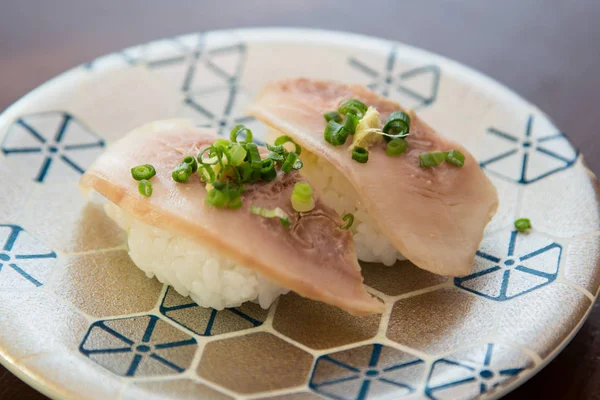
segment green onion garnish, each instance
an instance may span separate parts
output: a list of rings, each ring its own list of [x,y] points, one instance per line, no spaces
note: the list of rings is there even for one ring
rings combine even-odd
[[[182,183],[183,183],[187,182],[192,174],[192,166],[188,164],[184,163],[183,163],[176,167],[172,173],[172,179],[177,182]]]
[[[230,153],[229,161],[232,166],[238,166],[242,164],[247,154],[247,151],[242,144],[234,143],[231,147],[230,151],[229,155]]]
[[[330,111],[332,112],[325,113],[324,116],[325,120],[328,122],[332,120],[338,123],[341,123],[342,121],[342,117],[339,112],[335,111]]]
[[[314,203],[312,195],[312,187],[308,183],[304,182],[297,182],[294,186],[291,198],[291,204],[295,211],[300,212],[306,212],[311,211],[314,207]]]
[[[261,162],[262,162],[258,148],[256,144],[252,143],[247,143],[246,145],[246,149],[248,153],[248,161],[250,165],[253,170],[260,170],[261,168]]]
[[[208,204],[220,208],[224,208],[227,203],[229,199],[227,195],[221,190],[214,188],[208,192],[204,201]]]
[[[230,141],[235,143],[236,141],[237,143],[237,137],[242,134],[244,134],[245,138],[243,142],[249,143],[253,141],[253,136],[252,131],[243,125],[237,125],[231,130],[230,135]]]
[[[425,168],[437,166],[446,160],[446,152],[433,152],[429,153],[424,153],[419,156],[420,167]]]
[[[231,142],[225,139],[220,138],[216,140],[215,141],[212,146],[216,147],[227,148],[231,143]]]
[[[241,195],[243,191],[243,187],[232,184],[228,182],[215,181],[211,190],[207,194],[205,201],[208,204],[219,208],[223,208],[225,207],[234,209],[242,207]]]
[[[521,219],[517,219],[514,223],[515,228],[520,232],[523,232],[531,228],[531,223],[529,219],[525,218],[519,218]]]
[[[349,134],[344,125],[339,124],[333,121],[330,121],[325,128],[324,137],[326,141],[335,146],[339,146],[344,145]]]
[[[407,149],[407,143],[405,139],[397,138],[388,142],[386,149],[386,154],[389,156],[397,156],[403,154]]]
[[[458,167],[462,167],[464,165],[465,157],[460,151],[456,150],[451,150],[447,152],[446,161],[447,162]]]
[[[299,156],[301,153],[301,147],[288,136],[284,135],[279,137],[274,141],[274,146],[282,146],[283,148],[283,144],[288,143],[288,142],[294,144],[295,148],[295,153]]]
[[[349,213],[347,214],[346,214],[341,218],[347,223],[340,228],[342,229],[348,229],[352,226],[354,221],[354,217],[353,214]]]
[[[286,158],[282,166],[281,165],[281,170],[285,173],[289,173],[294,167],[296,164],[297,159],[298,161],[298,155],[295,153],[292,152],[288,153]]]
[[[293,167],[293,169],[298,170],[302,168],[303,167],[303,163],[301,159],[299,158],[298,158],[295,163]]]
[[[203,165],[199,167],[198,172],[200,176],[201,180],[207,183],[211,183],[215,182],[216,176],[216,175],[214,171],[210,165]]]
[[[266,218],[279,218],[282,225],[286,227],[290,226],[290,222],[288,216],[282,209],[278,207],[274,209],[268,209],[257,207],[252,205],[250,208],[250,212],[256,215]]]
[[[390,114],[385,123],[382,129],[383,133],[394,135],[407,135],[410,129],[410,124],[411,120],[409,115],[401,111],[397,111]],[[383,136],[388,142],[392,139],[388,136]]]
[[[152,189],[152,184],[149,180],[145,179],[141,179],[143,180],[140,180],[138,186],[138,190],[140,194],[146,197],[150,197],[152,195],[153,187]]]
[[[271,181],[276,178],[277,174],[277,172],[275,168],[275,165],[272,159],[266,158],[268,159],[266,159],[262,161],[261,172],[261,178],[266,181]]]
[[[131,168],[131,174],[134,179],[138,181],[143,180],[148,180],[155,176],[156,172],[153,166],[149,164],[145,164],[143,165],[139,165],[135,167]]]
[[[368,160],[369,155],[369,151],[365,148],[356,146],[352,151],[352,159],[360,163],[366,163]]]
[[[347,99],[341,103],[338,109],[338,112],[343,115],[352,114],[356,115],[359,119],[362,118],[367,110],[367,106],[359,100],[355,99]]]
[[[355,132],[360,119],[355,115],[349,112],[346,116],[346,120],[345,120],[343,125],[344,129],[348,134],[352,134],[352,136]]]
[[[195,158],[191,156],[187,156],[183,159],[183,163],[190,165],[192,168],[192,173],[194,173],[197,171],[198,165],[198,164]]]

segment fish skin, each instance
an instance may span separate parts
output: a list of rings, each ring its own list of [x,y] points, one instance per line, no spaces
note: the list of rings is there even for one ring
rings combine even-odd
[[[418,267],[444,276],[463,276],[471,273],[476,252],[483,238],[484,229],[497,210],[498,198],[495,188],[479,166],[475,158],[460,144],[439,134],[415,114],[359,85],[347,85],[332,81],[316,81],[303,78],[296,78],[271,83],[265,86],[248,110],[249,114],[291,137],[307,150],[325,159],[346,176],[357,191],[368,212],[397,249]],[[324,112],[336,110],[341,102],[350,98],[359,99],[367,105],[377,107],[383,123],[391,112],[400,110],[409,113],[411,122],[407,153],[392,158],[385,154],[385,142],[369,148],[369,162],[362,164],[352,161],[349,149],[352,139],[351,135],[344,146],[335,147],[326,142],[323,137],[326,122],[323,117]],[[465,156],[465,165],[461,168],[445,163],[433,168],[419,168],[419,155],[426,152],[453,150],[460,150]]]
[[[340,217],[315,194],[315,210],[301,215],[293,211],[289,200],[295,182],[305,179],[295,171],[284,175],[281,171],[275,181],[247,184],[242,197],[244,206],[236,210],[215,208],[204,204],[206,193],[205,185],[195,173],[186,184],[177,183],[171,179],[171,172],[186,155],[197,155],[200,149],[213,143],[217,136],[210,130],[197,128],[187,121],[167,120],[148,124],[129,133],[103,153],[81,178],[80,184],[84,190],[93,189],[133,216],[153,226],[186,235],[217,249],[228,257],[262,274],[270,280],[303,296],[337,306],[355,315],[365,315],[383,312],[385,305],[365,291],[350,231],[339,229],[344,224]],[[149,199],[138,193],[137,183],[130,175],[130,168],[147,162],[156,168],[156,176],[152,178],[153,194]],[[268,219],[249,213],[250,204],[270,208],[278,206],[288,213],[292,226],[285,228],[278,219]]]

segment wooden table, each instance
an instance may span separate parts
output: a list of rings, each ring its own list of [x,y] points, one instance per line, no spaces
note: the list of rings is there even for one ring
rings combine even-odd
[[[414,1],[410,6],[396,0],[358,2],[322,0],[286,0],[274,1],[222,0],[217,2],[140,0],[105,0],[96,2],[76,0],[3,0],[0,4],[0,111],[41,83],[66,69],[108,52],[154,39],[190,32],[248,26],[297,26],[352,31],[400,41],[445,55],[477,69],[502,82],[543,109],[586,155],[586,160],[596,174],[600,173],[600,46],[600,0],[579,0],[429,1]],[[574,340],[554,361],[527,383],[505,398],[509,400],[540,398],[549,399],[600,399],[600,307],[597,303],[590,317]],[[0,399],[45,399],[0,366]]]

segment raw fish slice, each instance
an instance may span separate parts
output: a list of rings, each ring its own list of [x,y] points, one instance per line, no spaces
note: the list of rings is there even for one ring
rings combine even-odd
[[[280,173],[274,181],[248,184],[242,198],[244,205],[239,210],[221,209],[203,204],[206,194],[205,185],[195,173],[185,185],[172,180],[171,173],[185,155],[197,155],[199,150],[213,143],[217,137],[211,131],[197,128],[188,123],[175,120],[154,122],[133,131],[109,148],[82,177],[81,186],[95,190],[126,212],[150,225],[190,237],[219,250],[222,254],[258,272],[275,283],[295,291],[301,295],[337,306],[357,315],[383,312],[383,304],[365,291],[351,235],[348,231],[339,229],[344,224],[340,217],[315,194],[315,209],[299,216],[293,211],[289,199],[295,182],[304,179],[295,171],[288,174]],[[130,175],[130,167],[148,163],[155,167],[157,174],[151,180],[153,187],[152,197],[146,198],[138,193],[137,183]],[[278,219],[266,219],[249,212],[250,205],[269,208],[280,207],[290,215],[291,227],[284,227]]]
[[[391,112],[404,109],[397,104],[381,97],[361,86],[304,79],[291,79],[266,85],[248,112],[272,127],[290,136],[305,149],[327,160],[345,176],[356,190],[370,215],[396,248],[407,258],[419,267],[441,275],[458,276],[469,274],[473,266],[475,254],[483,237],[484,228],[495,213],[498,203],[496,190],[475,159],[463,146],[437,133],[412,112],[407,152],[395,158],[385,155],[385,142],[369,148],[369,160],[364,165],[353,161],[348,148],[353,139],[351,135],[344,146],[335,147],[325,141],[323,135],[326,124],[322,114],[336,109],[343,100],[354,98],[378,109],[383,123]],[[465,156],[464,167],[460,168],[445,163],[433,168],[420,168],[419,155],[426,152],[460,150]]]

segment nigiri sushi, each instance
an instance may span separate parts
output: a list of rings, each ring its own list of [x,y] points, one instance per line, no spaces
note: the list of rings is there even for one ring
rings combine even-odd
[[[358,256],[361,260],[392,265],[399,259],[407,258],[420,268],[445,276],[469,275],[486,226],[496,212],[498,201],[496,189],[483,172],[475,159],[463,146],[439,134],[415,114],[361,86],[297,78],[267,84],[247,112],[273,128],[277,134],[286,134],[303,147],[304,174],[338,213],[352,213],[355,218],[353,229]]]
[[[250,130],[236,126],[229,141],[218,137],[209,130],[194,127],[191,123],[179,120],[169,120],[151,123],[132,131],[108,149],[83,176],[80,183],[84,189],[93,189],[107,199],[106,211],[128,234],[129,253],[134,263],[150,277],[156,276],[160,281],[171,285],[182,295],[189,296],[201,306],[219,309],[238,306],[247,301],[254,301],[266,308],[280,295],[292,290],[303,296],[331,304],[358,315],[383,312],[383,304],[365,290],[350,230],[342,229],[345,223],[296,170],[303,164],[298,159],[300,148],[295,152],[287,152],[280,146],[271,147],[270,153],[250,142]]]

